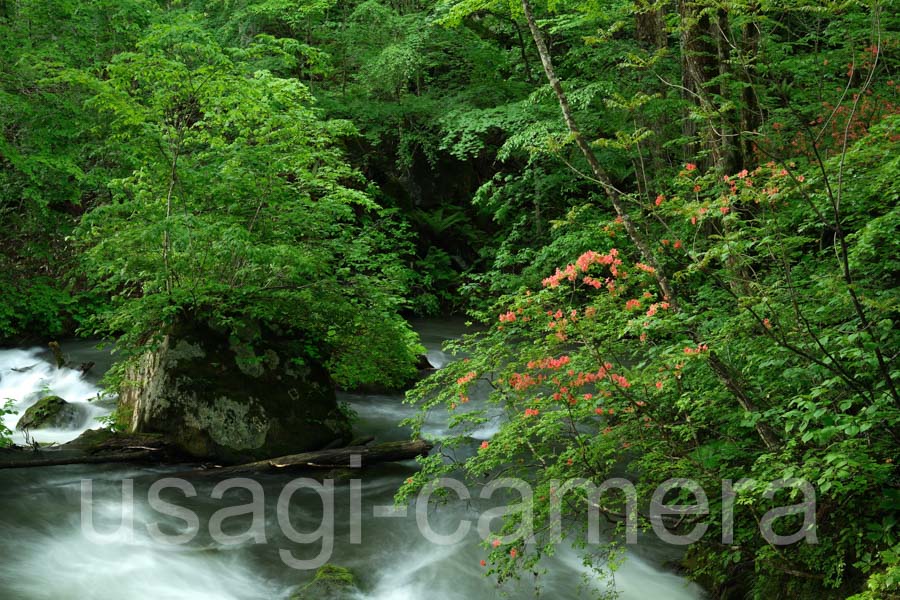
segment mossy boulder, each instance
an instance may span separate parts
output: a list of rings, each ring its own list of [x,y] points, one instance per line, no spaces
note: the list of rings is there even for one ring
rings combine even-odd
[[[79,437],[64,444],[64,447],[74,449],[92,452],[101,447],[106,442],[115,437],[115,432],[109,429],[98,428],[96,429],[89,429],[82,433]]]
[[[349,600],[357,589],[357,579],[349,569],[331,564],[327,564],[319,568],[312,581],[302,587],[293,595],[291,600]]]
[[[333,443],[346,442],[351,436],[349,421],[337,405],[334,385],[324,367],[305,355],[301,341],[250,322],[241,328],[223,327],[201,320],[182,322],[171,328],[157,349],[147,353],[126,369],[124,383],[121,389],[118,413],[129,417],[128,431],[135,433],[162,433],[186,453],[197,458],[232,463],[316,450]]]
[[[27,409],[16,425],[16,430],[34,430],[54,428],[59,429],[77,429],[85,424],[87,413],[82,405],[69,403],[59,396],[51,395],[43,398]]]

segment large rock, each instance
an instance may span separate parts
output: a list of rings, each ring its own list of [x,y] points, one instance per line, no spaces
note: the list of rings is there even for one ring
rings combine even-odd
[[[87,413],[83,405],[69,403],[60,397],[51,395],[43,398],[27,409],[16,425],[17,430],[34,430],[51,428],[62,429],[77,429],[84,425],[87,418]]]
[[[323,366],[303,356],[303,344],[252,324],[246,325],[238,336],[202,321],[174,326],[155,351],[147,353],[125,371],[126,382],[120,392],[119,415],[132,433],[163,433],[183,450],[192,456],[230,462],[260,459],[319,449],[336,441],[345,442],[350,438],[349,420],[337,407],[333,383]]]

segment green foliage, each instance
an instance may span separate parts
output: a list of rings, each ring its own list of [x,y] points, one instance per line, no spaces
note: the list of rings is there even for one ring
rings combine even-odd
[[[525,479],[534,485],[536,530],[545,530],[549,513],[547,490],[558,480],[588,478],[597,484],[624,471],[639,474],[639,497],[648,498],[657,485],[672,477],[690,478],[703,485],[712,501],[709,537],[721,532],[721,480],[748,478],[758,483],[740,488],[733,545],[697,544],[691,548],[695,575],[720,584],[735,577],[735,563],[753,563],[756,573],[747,591],[763,599],[790,590],[792,597],[841,597],[873,572],[870,588],[887,590],[896,568],[883,566],[898,542],[895,454],[900,417],[895,368],[881,371],[879,354],[900,346],[894,322],[898,298],[890,249],[897,237],[896,200],[900,186],[896,159],[875,160],[890,153],[898,119],[892,116],[846,152],[822,165],[830,181],[843,163],[845,201],[841,210],[852,280],[848,285],[839,239],[822,240],[823,219],[834,218],[829,192],[817,174],[772,164],[726,177],[689,168],[676,175],[663,199],[646,210],[663,225],[653,243],[664,267],[672,272],[679,298],[660,298],[651,268],[642,265],[615,220],[601,228],[590,209],[574,213],[557,242],[580,258],[548,275],[541,285],[502,297],[488,319],[489,329],[450,348],[470,358],[456,362],[419,385],[408,397],[423,410],[411,423],[418,433],[427,415],[444,410],[458,433],[440,442],[448,451],[423,461],[423,471],[400,492],[402,499],[433,478],[460,468],[476,479],[498,471]],[[790,498],[766,497],[769,482],[792,477],[812,482],[817,494],[817,545],[770,546],[760,537],[757,518]],[[489,413],[463,407],[471,385],[490,385],[489,406],[501,414],[499,432],[479,452],[457,462],[441,458],[471,444],[468,435],[484,425]],[[540,539],[536,557],[510,557],[506,546],[492,551],[493,571],[501,578],[516,576],[542,554]],[[623,498],[605,496],[601,509],[612,515],[624,512]],[[885,260],[873,260],[871,239],[882,240]],[[515,530],[520,513],[507,517],[504,532]],[[571,508],[576,523],[587,507],[576,501]],[[752,408],[736,398],[736,389],[752,398]],[[782,532],[795,532],[799,522],[787,519]],[[784,570],[809,574],[807,580],[791,578]],[[580,236],[585,227],[595,232],[592,237]],[[727,364],[725,378],[715,365]]]
[[[0,424],[0,448],[9,447],[12,443],[10,437],[12,433],[1,421]],[[16,414],[12,407],[13,407],[14,400],[8,398],[0,408],[0,420],[3,416]]]
[[[134,52],[117,55],[90,106],[109,117],[109,137],[133,172],[109,183],[114,200],[89,212],[79,225],[78,238],[84,248],[83,265],[95,284],[111,295],[114,305],[97,319],[95,333],[120,335],[120,348],[134,351],[180,316],[190,315],[240,327],[241,318],[252,318],[300,335],[307,341],[308,356],[328,362],[338,383],[351,386],[366,382],[400,384],[414,374],[414,338],[405,322],[397,316],[407,276],[395,254],[404,242],[389,234],[391,215],[381,210],[367,195],[361,177],[343,161],[337,139],[354,134],[348,122],[321,120],[305,85],[261,71],[250,71],[238,52],[219,46],[194,15],[187,14],[170,23],[153,26]]]
[[[897,230],[896,90],[889,74],[897,58],[895,46],[878,36],[892,29],[879,10],[834,8],[695,4],[679,15],[638,3],[619,3],[611,9],[577,2],[539,6],[540,23],[553,39],[552,57],[582,130],[612,180],[678,298],[661,297],[654,269],[598,193],[590,171],[547,93],[536,93],[499,152],[510,168],[482,186],[475,199],[507,225],[491,269],[466,288],[491,306],[476,313],[490,328],[450,348],[466,357],[419,385],[409,396],[423,411],[411,424],[418,433],[426,417],[444,409],[457,434],[441,441],[445,451],[422,461],[423,471],[399,491],[401,501],[432,479],[461,468],[476,480],[496,473],[524,478],[534,485],[536,530],[545,531],[553,481],[583,477],[599,483],[624,471],[639,474],[639,491],[645,499],[659,483],[674,476],[696,479],[714,499],[723,479],[754,478],[757,482],[738,491],[739,516],[733,544],[700,543],[690,548],[690,573],[714,588],[738,580],[749,597],[845,597],[868,586],[870,597],[895,592],[896,450],[900,408],[896,387]],[[766,481],[802,477],[816,488],[818,545],[768,546],[759,533],[756,519],[779,503],[766,495]],[[511,557],[507,545],[491,550],[491,572],[502,579],[528,571],[550,547],[540,538],[533,553]],[[487,11],[506,11],[504,3],[459,2],[443,4],[448,22],[464,27]],[[492,129],[483,117],[495,116],[498,129],[509,114],[482,112],[459,140],[458,151],[467,152]],[[469,435],[500,415],[500,431],[474,454]],[[488,410],[473,410],[464,405],[473,385],[491,390]],[[576,494],[569,511],[573,523],[585,523],[586,496]],[[604,496],[602,510],[614,515],[626,510],[622,498]],[[502,532],[514,531],[524,513],[511,514]],[[710,19],[731,39],[741,44],[724,47]],[[553,181],[551,202],[534,182]],[[667,18],[668,29],[651,30],[656,15]],[[795,532],[800,521],[785,519],[782,531]],[[713,502],[711,531],[721,527]],[[693,59],[700,75],[681,71]],[[701,49],[691,55],[681,43]]]
[[[882,598],[889,598],[900,589],[900,546],[896,545],[894,547],[884,551],[872,562],[871,567],[877,570],[870,576],[862,593],[851,596],[847,600],[876,600]],[[867,562],[874,558],[871,553],[866,553],[865,558]]]
[[[467,306],[491,328],[459,345],[468,356],[421,384],[411,396],[426,412],[445,408],[459,432],[443,445],[465,447],[468,433],[495,415],[463,407],[469,385],[492,385],[491,409],[505,415],[500,433],[462,465],[474,477],[499,471],[531,479],[546,498],[552,478],[605,476],[625,468],[641,475],[642,492],[671,476],[695,477],[711,490],[719,479],[805,477],[818,489],[821,545],[774,549],[760,542],[754,519],[774,504],[760,484],[739,491],[740,525],[732,546],[698,545],[689,554],[691,574],[712,585],[738,579],[754,597],[885,597],[896,589],[897,293],[900,159],[896,150],[898,44],[896,3],[560,1],[531,2],[578,127],[678,298],[662,298],[646,256],[609,206],[547,83],[520,3],[491,0],[379,1],[222,0],[94,2],[24,0],[0,3],[0,215],[6,228],[0,244],[0,337],[83,332],[120,338],[124,354],[139,352],[175,320],[201,316],[237,329],[249,318],[297,335],[305,358],[324,362],[341,385],[400,385],[412,377],[419,345],[400,312],[431,314]],[[492,572],[503,579],[531,569],[541,553],[510,557],[506,547],[494,550]],[[434,454],[402,494],[457,466]],[[547,506],[536,503],[538,521],[547,519]]]
[[[94,73],[116,52],[129,45],[157,11],[155,3],[138,0],[122,2],[89,2],[31,0],[5,3],[0,7],[0,213],[5,231],[0,246],[0,337],[54,335],[75,330],[98,299],[85,291],[77,277],[72,277],[73,259],[65,241],[83,210],[102,196],[109,162],[95,151],[91,115],[82,105],[91,93],[74,73]]]
[[[114,433],[119,433],[127,431],[128,426],[122,417],[122,416],[117,409],[108,415],[97,417],[96,420],[104,430]]]

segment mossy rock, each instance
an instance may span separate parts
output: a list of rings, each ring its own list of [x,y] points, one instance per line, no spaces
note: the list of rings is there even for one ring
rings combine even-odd
[[[251,323],[240,329],[243,337],[203,319],[185,319],[171,326],[159,347],[128,366],[120,392],[117,414],[128,420],[128,433],[157,433],[165,435],[183,452],[198,459],[229,463],[238,463],[316,450],[336,442],[341,445],[352,437],[349,420],[337,404],[333,382],[324,366],[304,355],[304,340]]]
[[[108,429],[89,429],[84,432],[76,439],[66,443],[64,447],[87,451],[89,452],[94,451],[115,436],[114,432]]]
[[[293,595],[291,600],[349,600],[357,589],[357,581],[355,576],[349,569],[331,564],[327,564],[319,568],[313,580],[304,586]]]
[[[81,406],[69,403],[59,396],[46,396],[27,409],[16,425],[16,430],[35,430],[51,428],[64,429],[77,429],[83,425],[87,417],[86,413]]]

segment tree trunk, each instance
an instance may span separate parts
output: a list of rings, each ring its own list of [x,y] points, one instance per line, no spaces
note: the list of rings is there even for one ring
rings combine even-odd
[[[183,455],[168,441],[161,436],[147,435],[115,434],[100,430],[89,430],[78,438],[53,450],[10,449],[0,451],[0,469],[31,468],[83,464],[132,463],[167,463],[182,459]]]
[[[665,28],[664,15],[664,11],[662,7],[658,7],[652,2],[648,0],[637,0],[635,10],[636,39],[654,50],[662,48],[667,45],[667,36]]]
[[[750,169],[755,165],[756,160],[754,155],[752,138],[745,133],[757,131],[761,124],[762,116],[751,72],[757,58],[759,43],[759,31],[756,21],[751,21],[744,25],[742,31],[741,51],[742,79],[745,84],[743,92],[743,102],[740,114],[741,142],[741,167]],[[757,7],[753,7],[754,13]]]
[[[747,394],[742,384],[738,381],[737,376],[732,372],[731,368],[722,361],[715,352],[710,352],[708,362],[713,370],[726,387],[738,401],[744,411],[750,413],[757,412],[757,408]],[[770,449],[778,446],[780,441],[778,437],[775,433],[767,424],[757,421],[755,427],[763,443]]]
[[[710,160],[700,162],[703,167],[714,167],[725,173],[729,170],[727,127],[723,119],[719,118],[717,109],[711,98],[720,92],[718,85],[713,83],[714,78],[720,75],[719,69],[720,49],[712,40],[720,40],[723,34],[720,30],[723,24],[727,27],[727,16],[723,11],[718,14],[716,21],[712,21],[707,13],[700,11],[701,7],[692,0],[682,0],[679,4],[681,39],[682,87],[684,99],[698,108],[708,124],[699,130],[696,120],[686,114],[683,123],[683,133],[686,138],[699,137],[699,146],[690,143],[685,149],[686,157],[696,156],[701,149],[709,153]]]
[[[655,53],[668,47],[668,36],[665,26],[665,8],[657,6],[649,0],[637,0],[635,7],[635,38],[651,52]],[[643,193],[648,201],[652,200],[655,196],[654,190],[659,189],[659,178],[666,167],[666,152],[662,145],[653,139],[647,145],[637,144],[637,159],[635,167],[636,172],[640,172],[644,181]],[[665,139],[665,133],[671,122],[669,114],[665,113],[650,118],[639,108],[634,115],[636,127],[644,127],[653,131],[656,140]],[[648,178],[643,152],[648,152],[650,166]],[[657,90],[661,95],[666,91],[657,86]],[[649,95],[653,90],[646,90]]]

